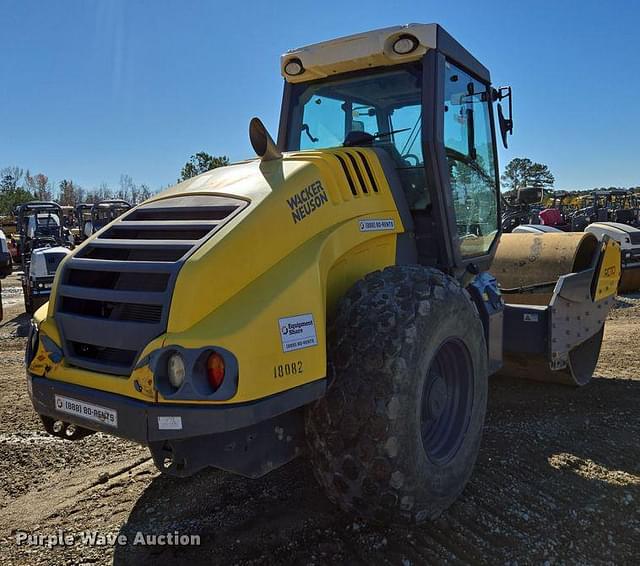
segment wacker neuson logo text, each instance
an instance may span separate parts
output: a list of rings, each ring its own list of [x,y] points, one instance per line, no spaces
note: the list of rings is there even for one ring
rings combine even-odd
[[[287,204],[289,205],[294,224],[302,220],[328,202],[328,197],[320,181],[317,181],[306,187],[287,200]]]

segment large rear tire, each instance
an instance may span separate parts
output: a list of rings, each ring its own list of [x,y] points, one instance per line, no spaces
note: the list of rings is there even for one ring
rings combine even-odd
[[[488,368],[484,332],[476,309],[467,293],[456,281],[437,270],[418,266],[398,266],[370,274],[354,286],[342,300],[328,336],[329,376],[332,384],[326,396],[309,409],[306,424],[308,441],[315,475],[331,499],[343,509],[372,520],[387,523],[414,524],[436,517],[460,495],[471,474],[479,449],[486,409]]]

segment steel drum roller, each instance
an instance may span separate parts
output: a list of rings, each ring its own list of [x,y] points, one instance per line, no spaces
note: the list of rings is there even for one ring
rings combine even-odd
[[[549,358],[549,350],[553,350],[553,344],[549,345],[547,351],[540,351],[536,353],[504,352],[504,366],[500,373],[515,377],[573,385],[582,385],[589,380],[597,362],[603,335],[602,321],[593,317],[601,308],[590,300],[580,305],[564,301],[562,305],[570,316],[555,318],[561,307],[558,297],[550,307],[558,278],[562,276],[587,270],[593,266],[599,253],[599,242],[592,233],[552,233],[538,234],[516,233],[502,235],[491,270],[500,283],[507,308],[519,309],[508,313],[516,317],[520,316],[520,309],[527,305],[536,305],[536,308],[547,307],[547,319],[552,335],[558,335],[557,327],[562,323],[568,328],[561,333],[582,335],[587,339],[573,346],[567,353],[564,367],[553,368]],[[592,318],[593,325],[586,329],[590,335],[585,334],[586,317]],[[520,339],[526,343],[530,338],[525,329]]]
[[[547,305],[551,298],[554,286],[560,276],[589,268],[598,249],[598,240],[592,233],[552,233],[538,234],[518,233],[502,235],[490,270],[497,279],[504,291],[504,299],[507,304],[523,304]]]

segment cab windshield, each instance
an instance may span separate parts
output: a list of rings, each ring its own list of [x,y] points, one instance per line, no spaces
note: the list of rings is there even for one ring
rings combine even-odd
[[[418,62],[406,65],[372,70],[292,85],[286,147],[289,151],[351,146],[366,146],[384,149],[390,156],[396,168],[410,208],[415,212],[414,219],[429,216],[430,204],[422,147],[422,108],[438,107],[424,103],[422,89],[422,67]],[[451,192],[451,211],[457,230],[459,251],[463,257],[477,257],[487,253],[498,232],[497,200],[498,196],[494,140],[490,109],[491,99],[490,86],[478,80],[448,60],[445,66],[443,105],[441,105],[444,149],[448,167],[448,183],[443,183]]]
[[[421,137],[422,105],[422,75],[419,63],[372,72],[368,70],[363,74],[354,74],[348,77],[331,78],[293,86],[287,144],[288,151],[328,148],[357,145],[382,148],[390,155],[397,169],[411,209],[424,209],[428,205]]]

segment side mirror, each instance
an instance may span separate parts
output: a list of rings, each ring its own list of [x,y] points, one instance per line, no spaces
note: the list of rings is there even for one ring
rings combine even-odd
[[[508,99],[508,117],[505,117],[503,112],[502,105],[499,101],[497,105],[498,118],[502,141],[505,148],[508,148],[507,137],[508,134],[513,135],[512,102],[512,92],[511,87],[501,87],[498,89],[494,89],[494,100],[502,101],[504,99]]]

